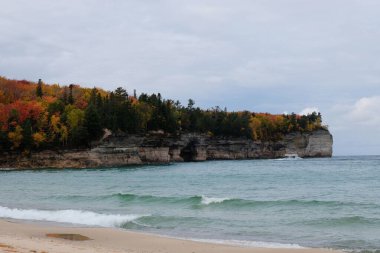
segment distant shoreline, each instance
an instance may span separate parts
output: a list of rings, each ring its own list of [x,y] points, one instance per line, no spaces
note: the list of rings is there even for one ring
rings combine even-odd
[[[27,223],[26,221],[18,220],[0,219],[0,252],[4,249],[19,253],[40,252],[47,252],[51,253],[60,252],[69,252],[73,253],[78,252],[92,253],[109,252],[145,252],[156,253],[160,252],[177,253],[188,253],[197,252],[218,253],[222,252],[237,253],[289,253],[293,252],[304,253],[325,253],[342,252],[327,249],[293,248],[251,248],[204,242],[177,239],[116,229],[109,228],[87,227],[68,227],[44,223]],[[59,237],[61,234],[69,235],[73,238],[80,237],[78,235],[89,238],[89,240],[79,241],[48,237],[47,234]]]
[[[217,160],[239,160],[262,159],[270,159],[291,157],[295,158],[300,157],[331,157],[333,140],[332,136],[328,130],[317,130],[309,133],[293,133],[285,135],[284,139],[278,141],[264,142],[242,137],[212,137],[204,134],[194,133],[189,133],[176,136],[161,134],[116,136],[110,136],[90,149],[80,150],[46,150],[23,155],[19,153],[6,153],[0,154],[0,168],[8,168],[8,170],[17,169],[62,168],[86,168],[111,167],[133,165],[166,164],[178,162]]]

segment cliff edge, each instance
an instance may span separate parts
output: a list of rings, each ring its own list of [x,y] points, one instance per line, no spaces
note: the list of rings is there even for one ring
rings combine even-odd
[[[25,156],[9,153],[0,156],[0,168],[7,169],[50,168],[75,168],[106,167],[162,163],[195,161],[216,160],[259,159],[282,158],[288,154],[297,155],[301,157],[332,157],[333,136],[326,130],[320,129],[309,133],[291,133],[285,136],[282,140],[274,142],[267,142],[255,141],[246,138],[220,137],[211,137],[204,134],[189,133],[176,136],[157,133],[146,135],[130,135],[122,137],[109,136],[93,148],[85,150],[71,150],[35,152]]]

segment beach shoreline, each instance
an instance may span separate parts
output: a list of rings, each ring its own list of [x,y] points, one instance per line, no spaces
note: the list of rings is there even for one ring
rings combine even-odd
[[[172,238],[112,228],[92,227],[76,227],[60,226],[56,224],[41,223],[31,223],[22,220],[0,219],[0,252],[29,253],[33,252],[44,253],[82,252],[87,253],[96,253],[100,252],[109,253],[115,252],[122,253],[138,252],[155,253],[163,252],[172,253],[194,253],[198,252],[217,253],[223,252],[238,253],[288,253],[292,252],[305,253],[327,253],[342,252],[328,249],[292,248],[258,248],[237,246]],[[72,235],[78,235],[89,238],[89,240],[78,241],[58,238],[63,235],[71,235],[71,239],[78,237]],[[50,237],[46,236],[50,233]]]

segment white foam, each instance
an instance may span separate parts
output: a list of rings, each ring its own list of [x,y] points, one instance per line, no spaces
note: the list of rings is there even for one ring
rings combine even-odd
[[[301,249],[306,248],[296,244],[288,244],[272,242],[251,241],[235,240],[226,240],[206,239],[197,239],[191,238],[187,240],[190,240],[200,242],[212,243],[217,244],[222,244],[229,245],[246,247],[259,248],[269,248],[288,249]]]
[[[25,209],[21,209],[4,207],[0,206],[0,217],[6,218],[19,219],[29,220],[44,221],[49,221],[93,226],[112,227],[117,227],[125,223],[142,217],[142,215],[130,215],[108,214],[102,214],[88,211],[76,210],[61,210],[51,211],[47,210]]]
[[[283,161],[290,161],[299,160],[303,160],[303,158],[299,157],[286,157],[282,158],[277,158],[272,160]]]
[[[208,205],[212,203],[221,203],[225,201],[231,199],[229,198],[217,198],[202,196],[202,198],[201,203],[205,205]]]

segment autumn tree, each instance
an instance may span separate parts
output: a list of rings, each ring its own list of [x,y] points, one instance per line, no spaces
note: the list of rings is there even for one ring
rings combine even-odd
[[[14,131],[12,131],[8,133],[8,137],[10,141],[12,144],[12,149],[16,149],[20,147],[21,144],[23,139],[23,135],[22,134],[23,130],[21,126],[20,125],[16,125]]]
[[[48,85],[43,84],[41,79],[36,83],[23,80],[10,80],[0,76],[0,150],[17,150],[44,149],[62,146],[66,148],[74,148],[87,146],[91,141],[99,139],[103,133],[103,129],[109,129],[115,134],[141,134],[158,130],[171,134],[178,134],[186,132],[193,132],[206,133],[210,136],[230,136],[250,138],[256,141],[278,141],[290,132],[309,132],[319,129],[327,129],[322,124],[322,115],[316,112],[306,115],[289,114],[277,115],[266,113],[255,113],[246,111],[230,112],[217,106],[206,110],[195,106],[194,100],[190,99],[187,105],[182,106],[180,102],[163,98],[160,93],[154,94],[141,93],[138,98],[134,89],[133,96],[129,96],[127,91],[121,86],[111,93],[98,88],[90,89],[71,84],[72,85],[62,87],[58,84]]]
[[[33,143],[36,148],[38,148],[45,142],[46,138],[46,136],[44,132],[37,132],[32,135]]]
[[[60,116],[56,115],[52,115],[50,119],[50,127],[49,131],[50,137],[50,141],[54,143],[58,143],[64,145],[67,143],[68,135],[68,130],[61,120]]]

